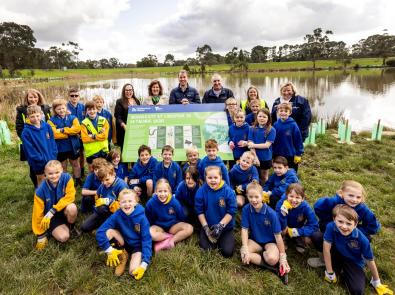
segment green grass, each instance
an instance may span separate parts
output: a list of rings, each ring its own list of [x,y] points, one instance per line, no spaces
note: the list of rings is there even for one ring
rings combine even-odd
[[[140,75],[157,73],[162,74],[171,74],[178,73],[182,68],[182,66],[175,66],[171,67],[159,67],[137,68],[96,69],[70,69],[65,71],[61,70],[46,70],[34,69],[35,74],[33,78],[39,79],[68,78],[95,77],[115,75]],[[298,70],[311,70],[313,66],[312,61],[294,61],[290,62],[279,62],[253,63],[249,64],[249,71],[275,71]],[[348,68],[353,68],[357,65],[361,67],[376,67],[382,65],[382,58],[355,58],[348,66]],[[342,68],[342,64],[334,60],[318,60],[316,63],[316,69],[329,69]],[[219,65],[207,66],[207,72],[217,72],[230,71],[232,66],[228,64],[221,64]],[[29,78],[31,75],[31,70],[20,70],[22,78]],[[190,66],[191,70],[199,71],[199,66]],[[9,77],[8,70],[3,71],[5,77]]]
[[[312,249],[309,254],[299,255],[292,247],[287,251],[291,268],[289,287],[283,286],[277,277],[268,272],[252,266],[242,266],[238,254],[240,246],[239,229],[236,234],[237,242],[237,251],[232,259],[225,259],[215,252],[200,252],[195,236],[170,251],[162,252],[154,256],[146,274],[142,281],[136,282],[127,274],[119,278],[114,276],[111,269],[105,266],[105,255],[101,254],[92,235],[85,235],[62,245],[51,239],[48,248],[41,252],[34,251],[35,238],[31,230],[31,211],[33,200],[33,189],[28,176],[28,169],[26,163],[19,162],[16,145],[0,148],[0,233],[2,240],[0,255],[0,294],[194,294],[312,294],[346,294],[345,288],[340,285],[332,286],[323,282],[323,270],[317,270],[307,267],[306,259],[316,254]],[[353,137],[354,145],[338,145],[334,138],[328,134],[317,139],[318,147],[307,147],[300,170],[300,175],[310,203],[322,196],[333,195],[344,179],[353,179],[362,183],[368,192],[367,204],[372,208],[382,224],[382,229],[372,243],[376,260],[382,281],[395,288],[395,193],[395,137],[384,137],[383,142],[370,142],[361,137]],[[372,289],[368,286],[366,294],[373,294]],[[79,216],[78,225],[85,216]],[[77,204],[80,199],[80,193],[78,189]]]

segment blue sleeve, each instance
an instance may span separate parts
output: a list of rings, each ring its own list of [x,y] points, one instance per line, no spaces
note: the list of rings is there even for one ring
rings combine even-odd
[[[58,151],[56,142],[54,136],[52,128],[49,124],[45,123],[50,137],[50,141],[52,146],[51,150],[53,154],[53,158],[56,159],[57,157]]]
[[[334,197],[323,197],[319,199],[318,199],[314,205],[314,211],[318,218],[320,223],[326,224],[332,221],[332,211],[333,209],[337,204]]]
[[[248,133],[248,141],[250,141],[254,142],[254,138],[253,134],[254,136],[253,127],[250,127]]]
[[[233,169],[230,170],[228,176],[229,174],[229,179],[231,188],[234,188],[235,186],[235,182]]]
[[[272,142],[273,144],[276,138],[276,130],[272,125],[272,127],[268,135],[266,141],[268,142]]]
[[[144,216],[143,216],[140,222],[141,239],[142,249],[142,261],[147,263],[148,264],[150,263],[152,255],[152,239],[150,233],[150,225],[146,217]]]
[[[116,219],[118,215],[118,214],[115,213],[112,215],[97,229],[96,234],[96,239],[98,244],[101,249],[105,250],[109,248],[111,246],[109,241],[106,235],[106,231],[109,229],[115,229],[117,224]]]
[[[197,192],[196,191],[195,202],[195,211],[197,215],[206,213],[204,211],[204,192],[202,188],[203,187],[199,188]]]
[[[27,159],[30,160],[29,163],[30,165],[30,161],[41,163],[39,162],[43,162],[43,158],[41,154],[42,153],[38,153],[35,148],[32,144],[30,133],[24,132],[22,132],[22,142],[24,146],[24,148],[23,148]]]
[[[145,214],[149,222],[149,224],[153,225],[155,221],[154,213],[153,210],[152,205],[153,195],[150,200],[147,203],[145,209]]]
[[[279,197],[281,197],[285,192],[287,188],[292,182],[288,181],[290,180],[288,179],[287,178],[285,182],[279,182],[281,183],[280,186],[278,186],[272,189],[272,195]]]
[[[91,190],[89,189],[92,187],[94,175],[91,173],[87,176],[82,188],[85,189]]]
[[[226,196],[227,200],[226,201],[226,213],[227,213],[233,216],[232,217],[236,214],[237,209],[236,198],[236,197],[235,193],[229,186],[227,192]]]
[[[225,165],[223,164],[222,163],[221,168],[223,179],[227,185],[230,185],[230,183],[228,171]]]
[[[180,203],[176,198],[175,200],[176,214],[178,220],[184,222],[186,219],[186,215],[185,217],[184,211]]]
[[[177,186],[177,188],[175,194],[175,198],[180,202],[182,202],[183,199],[182,184],[183,183],[179,183]]]
[[[156,183],[161,177],[162,172],[161,165],[163,163],[159,162],[155,167],[154,171],[153,172],[153,185],[155,189]]]
[[[300,228],[298,228],[298,232],[300,236],[307,237],[311,237],[314,232],[318,231],[318,222],[316,217],[313,211],[309,205],[307,205],[304,209],[304,214],[306,217],[306,222],[304,226]]]
[[[279,222],[278,215],[273,211],[275,210],[273,210],[271,226],[272,226],[272,230],[274,234],[278,234],[281,233],[281,229],[280,220]]]
[[[381,226],[379,222],[373,212],[365,205],[366,207],[364,214],[361,221],[361,224],[358,224],[358,229],[366,236],[377,234],[378,231],[380,230]]]
[[[293,144],[295,148],[295,151],[297,156],[301,156],[304,152],[304,149],[302,137],[301,133],[297,125],[295,123],[294,127],[293,132],[294,130],[293,134],[292,139],[293,137]]]
[[[241,227],[245,229],[249,229],[250,227],[248,212],[248,211],[250,207],[247,203],[247,205],[243,207],[241,217]]]
[[[334,232],[334,224],[332,221],[326,228],[323,238],[325,242],[326,240],[327,242],[332,244],[333,240],[334,236],[333,238]]]
[[[363,237],[363,239],[361,239],[361,249],[362,255],[366,260],[370,261],[374,259],[374,257],[372,249],[370,243],[366,237]]]
[[[255,180],[259,183],[259,176],[257,168],[254,166],[252,166],[252,179],[251,181],[247,181],[246,183],[243,183],[242,187],[245,192],[246,190],[246,189],[248,185],[248,184],[252,182],[252,180]]]
[[[312,115],[309,103],[310,102],[306,99],[304,100],[302,118],[300,124],[300,129],[302,137],[302,139],[305,139],[307,137],[308,133],[308,128],[312,118]]]
[[[263,191],[271,191],[274,187],[274,180],[275,174],[272,174],[265,183],[263,187]]]
[[[177,164],[176,168],[177,172],[175,173],[177,173],[176,178],[177,176],[176,180],[176,184],[177,188],[178,186],[183,180],[183,174],[181,169],[179,165]]]

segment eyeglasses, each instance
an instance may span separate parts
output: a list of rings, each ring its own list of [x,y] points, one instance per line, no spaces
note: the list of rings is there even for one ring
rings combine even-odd
[[[230,104],[225,104],[228,106],[237,106],[237,103],[228,103]]]
[[[125,89],[125,92],[132,92],[134,90],[132,89]]]
[[[73,95],[75,94],[72,94],[69,96],[74,98],[75,97],[79,97],[79,95],[77,94]]]

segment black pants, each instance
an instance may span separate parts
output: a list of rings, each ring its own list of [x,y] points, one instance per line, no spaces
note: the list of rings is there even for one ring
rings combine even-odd
[[[199,245],[203,250],[207,250],[214,249],[218,248],[222,256],[226,257],[224,258],[229,258],[233,256],[235,245],[235,241],[233,231],[233,229],[228,230],[224,230],[221,235],[216,244],[211,243],[208,239],[203,228],[200,229],[199,240]]]
[[[36,189],[37,187],[37,177],[32,167],[30,166],[29,165],[30,173],[30,177],[33,184]]]
[[[81,203],[81,213],[83,213],[92,212],[95,204],[94,196],[92,195],[90,196],[82,196]]]
[[[318,252],[323,252],[323,233],[321,231],[317,231],[313,233],[311,237],[310,237],[314,246]]]
[[[85,220],[81,226],[81,230],[84,232],[90,232],[100,227],[111,214],[110,210],[109,210],[108,206],[103,205],[95,209],[97,211],[92,214]]]

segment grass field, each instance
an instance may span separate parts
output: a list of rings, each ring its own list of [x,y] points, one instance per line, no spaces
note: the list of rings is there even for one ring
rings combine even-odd
[[[178,73],[182,68],[182,66],[175,66],[171,67],[159,67],[137,68],[96,69],[70,69],[65,71],[61,70],[42,70],[38,69],[34,70],[34,78],[70,78],[93,77],[114,75],[141,74],[151,74],[155,73],[164,74],[171,74]],[[249,71],[274,71],[297,70],[308,70],[312,69],[313,65],[311,61],[294,61],[292,62],[279,62],[253,63],[249,64]],[[382,58],[359,58],[351,60],[353,61],[348,66],[348,68],[353,68],[357,65],[360,67],[376,67],[382,65]],[[327,69],[342,68],[342,64],[334,60],[318,60],[316,63],[316,68],[321,69]],[[230,71],[232,66],[228,64],[221,64],[219,65],[207,66],[207,72],[215,72]],[[20,70],[23,79],[31,76],[31,70]],[[199,66],[191,66],[189,69],[199,71]],[[8,77],[8,70],[3,71],[5,77]]]
[[[17,146],[0,146],[0,153],[0,232],[2,239],[0,254],[0,294],[176,294],[346,294],[345,288],[340,285],[332,286],[323,282],[323,269],[317,270],[308,267],[306,261],[308,257],[315,255],[315,251],[300,256],[291,246],[287,251],[291,268],[289,287],[285,287],[275,275],[255,267],[241,265],[238,252],[240,247],[239,222],[237,222],[237,251],[232,259],[225,259],[215,252],[204,253],[199,250],[196,236],[181,244],[171,251],[161,252],[153,257],[152,262],[142,281],[136,282],[128,274],[118,278],[113,275],[112,270],[105,266],[105,255],[99,253],[94,237],[90,235],[84,235],[62,245],[51,239],[48,248],[41,252],[34,250],[35,238],[31,230],[31,211],[33,200],[33,188],[30,182],[27,165],[19,161]],[[382,230],[373,240],[372,244],[382,281],[395,288],[395,144],[395,136],[384,138],[382,142],[368,142],[361,136],[353,137],[354,145],[340,145],[328,134],[317,139],[318,147],[307,147],[300,170],[300,175],[307,192],[308,199],[311,204],[319,197],[334,194],[344,179],[353,179],[362,183],[368,192],[367,204],[372,208],[382,224]],[[368,286],[366,294],[373,294],[373,290]],[[78,225],[85,216],[79,216]],[[76,199],[80,201],[80,189]]]

